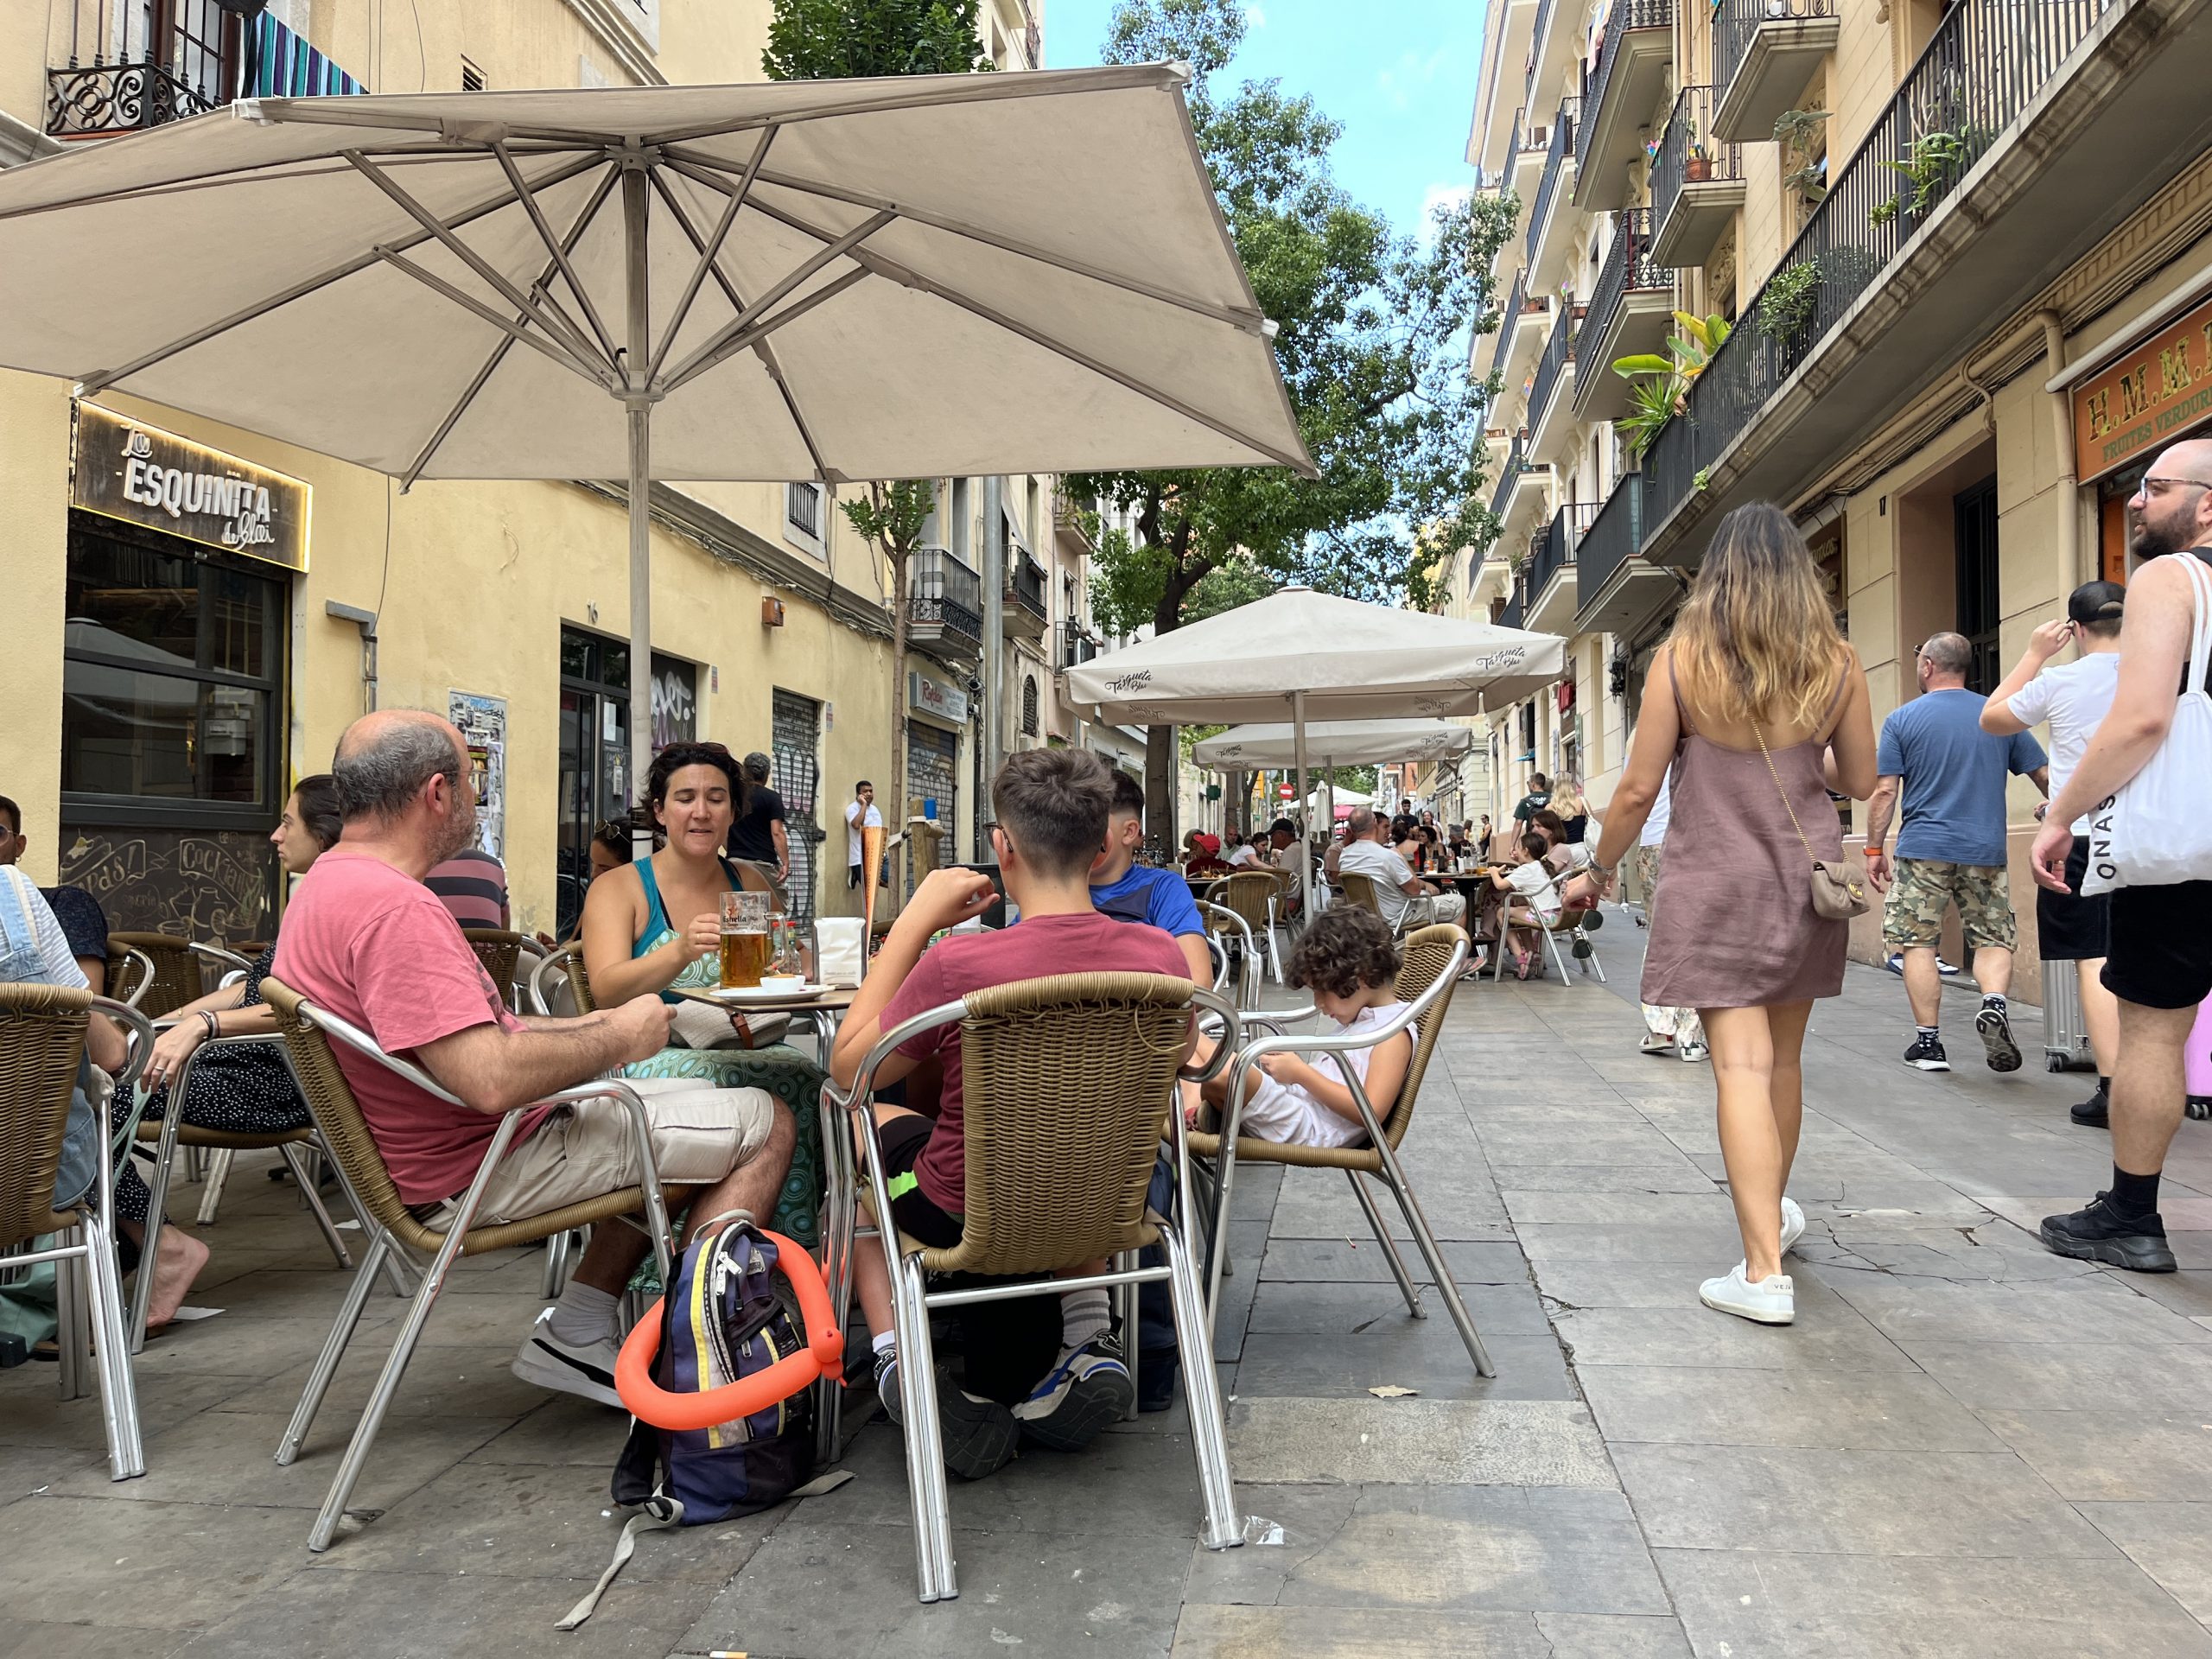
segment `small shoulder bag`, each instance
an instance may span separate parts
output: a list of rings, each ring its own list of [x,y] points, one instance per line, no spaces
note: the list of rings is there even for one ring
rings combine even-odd
[[[1867,912],[1872,906],[1862,880],[1815,854],[1795,812],[1794,806],[1774,765],[1764,738],[1754,720],[1753,726],[1764,760],[1810,863],[1810,894],[1815,915],[1826,920],[1847,920]]]

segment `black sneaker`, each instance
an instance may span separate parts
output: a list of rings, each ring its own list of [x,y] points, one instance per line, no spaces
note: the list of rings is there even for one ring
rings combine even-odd
[[[894,1346],[876,1353],[874,1357],[874,1382],[878,1397],[887,1417],[894,1424],[903,1424],[903,1401],[900,1390],[898,1354]]]
[[[1915,1041],[1903,1055],[1904,1063],[1923,1071],[1948,1071],[1951,1069],[1942,1044],[1938,1037],[1916,1033]]]
[[[2047,1249],[2063,1255],[2101,1262],[2136,1272],[2171,1273],[2177,1267],[2159,1216],[2155,1212],[2143,1217],[2122,1217],[2113,1210],[2107,1194],[2100,1192],[2095,1200],[2079,1211],[2044,1217],[2038,1235]]]
[[[2109,1127],[2109,1103],[2107,1084],[2101,1079],[2090,1098],[2070,1108],[2069,1117],[2075,1125],[2105,1129]]]
[[[996,1402],[969,1394],[955,1384],[945,1367],[939,1365],[936,1372],[938,1414],[945,1464],[950,1471],[969,1480],[979,1479],[996,1471],[1015,1455],[1020,1432],[1011,1410]]]
[[[2004,1007],[1986,1003],[1976,1015],[1975,1029],[1984,1044],[1989,1068],[1995,1072],[2006,1073],[2018,1070],[2022,1064],[2022,1055],[2011,1031],[2007,1013]]]
[[[1065,1451],[1080,1450],[1112,1422],[1125,1415],[1135,1401],[1135,1389],[1116,1338],[1106,1333],[1073,1349],[1066,1349],[1027,1398],[1014,1408],[1014,1414],[1026,1435],[1049,1448]]]

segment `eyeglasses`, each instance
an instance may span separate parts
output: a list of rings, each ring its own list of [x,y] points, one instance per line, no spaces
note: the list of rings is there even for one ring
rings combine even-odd
[[[2145,476],[2141,481],[2137,493],[2148,497],[2151,493],[2174,488],[2187,487],[2202,490],[2212,489],[2212,480],[2202,480],[2183,478]]]

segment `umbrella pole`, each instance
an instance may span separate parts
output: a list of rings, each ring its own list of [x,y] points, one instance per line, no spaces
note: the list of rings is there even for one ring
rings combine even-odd
[[[1314,915],[1313,857],[1311,833],[1312,804],[1308,798],[1305,734],[1305,695],[1302,690],[1292,692],[1294,734],[1294,760],[1297,776],[1295,798],[1306,822],[1302,831],[1303,847],[1300,858],[1303,912],[1309,924]]]
[[[630,798],[632,804],[632,860],[639,862],[652,857],[654,831],[646,802],[646,781],[652,759],[650,506],[651,453],[651,404],[643,395],[652,361],[647,257],[647,180],[643,171],[632,167],[622,176],[626,262],[627,338],[625,370],[632,395],[626,399],[628,430],[629,626]]]

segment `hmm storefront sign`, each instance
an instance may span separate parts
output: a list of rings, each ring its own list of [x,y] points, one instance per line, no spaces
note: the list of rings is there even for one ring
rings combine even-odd
[[[2212,420],[2212,300],[2133,347],[2074,391],[2077,477],[2086,483],[2160,448]]]
[[[311,490],[309,485],[95,405],[77,405],[72,502],[77,507],[298,571],[307,569]]]

